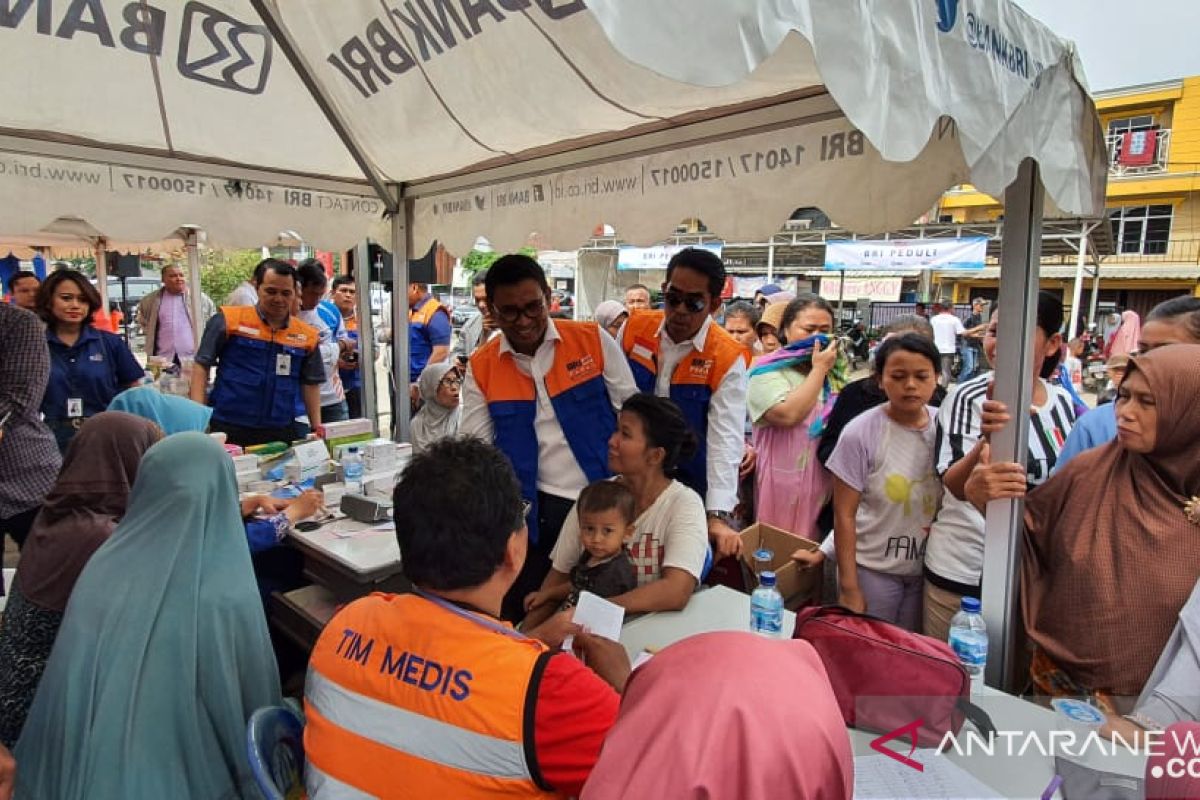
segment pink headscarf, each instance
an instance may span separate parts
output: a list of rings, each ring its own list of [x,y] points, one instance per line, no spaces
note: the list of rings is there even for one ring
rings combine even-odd
[[[1196,754],[1190,751],[1194,744],[1188,746],[1189,738],[1192,743],[1200,742],[1200,722],[1179,722],[1171,725],[1166,729],[1161,752],[1151,756],[1147,763],[1145,778],[1145,797],[1149,800],[1179,799],[1200,797],[1200,779],[1191,776],[1188,771],[1189,763],[1196,759]],[[1170,772],[1174,772],[1178,777],[1171,776]],[[1176,759],[1183,762],[1170,763]]]
[[[617,720],[605,741],[599,759],[581,795],[581,800],[617,800],[621,798],[698,798],[850,800],[853,793],[853,759],[849,737],[820,658],[808,643],[798,640],[770,640],[747,632],[721,632],[692,636],[662,651],[629,678]]]
[[[1131,310],[1122,311],[1121,322],[1109,343],[1106,356],[1128,355],[1137,350],[1141,331],[1141,323],[1139,315]]]

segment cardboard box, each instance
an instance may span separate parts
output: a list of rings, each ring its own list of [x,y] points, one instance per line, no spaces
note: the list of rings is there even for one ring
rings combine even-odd
[[[817,550],[820,544],[797,535],[763,523],[757,523],[741,531],[743,546],[741,562],[745,584],[751,592],[758,584],[754,569],[754,552],[762,547],[773,552],[771,568],[776,573],[777,587],[788,609],[795,609],[810,599],[822,582],[822,570],[801,570],[789,556],[798,549]]]

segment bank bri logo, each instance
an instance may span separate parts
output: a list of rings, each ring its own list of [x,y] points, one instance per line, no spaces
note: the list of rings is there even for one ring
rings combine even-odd
[[[958,14],[959,0],[935,0],[937,6],[938,16],[937,29],[943,33],[949,33],[954,27],[956,23]]]

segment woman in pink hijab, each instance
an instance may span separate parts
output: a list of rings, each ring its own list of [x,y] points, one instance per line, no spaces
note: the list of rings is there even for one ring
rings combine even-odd
[[[1127,356],[1137,351],[1141,333],[1141,321],[1139,315],[1131,310],[1125,310],[1121,316],[1121,322],[1109,341],[1107,350],[1105,354],[1106,358],[1121,355]]]
[[[629,677],[616,724],[606,738],[599,759],[581,795],[581,800],[616,800],[624,798],[755,800],[850,800],[853,794],[853,759],[849,737],[821,660],[809,643],[798,640],[773,640],[743,632],[721,632],[692,636],[662,651]]]

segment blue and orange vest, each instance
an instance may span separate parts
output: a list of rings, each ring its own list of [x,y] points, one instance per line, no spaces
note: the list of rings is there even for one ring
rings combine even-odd
[[[438,312],[449,315],[445,307],[432,297],[428,297],[416,307],[411,308],[409,313],[410,361],[410,381],[416,382],[427,364],[434,348],[426,328]]]
[[[707,490],[707,446],[708,414],[712,397],[728,372],[740,358],[747,365],[751,354],[718,325],[710,323],[703,352],[694,350],[680,361],[671,377],[669,396],[681,409],[697,437],[699,445],[693,459],[679,466],[680,480],[704,498]],[[656,393],[660,347],[660,332],[665,313],[654,310],[639,310],[632,312],[625,324],[621,342],[640,392]]]
[[[546,390],[567,442],[577,462],[590,482],[608,477],[608,441],[616,427],[616,419],[603,375],[604,359],[597,323],[556,320],[555,325],[560,338],[556,345],[553,365],[545,380]],[[495,337],[475,352],[470,361],[472,374],[484,397],[493,423],[494,443],[510,460],[521,484],[523,498],[533,504],[528,520],[530,542],[538,542],[537,519],[538,443],[534,425],[537,401],[534,380],[519,369],[511,353],[501,353],[502,337]]]
[[[394,595],[377,593],[349,604],[326,626],[312,653],[305,692],[306,787],[311,800],[351,797],[474,798],[538,798],[559,796],[544,783],[534,757],[534,707],[538,679],[551,655],[546,646],[489,617],[469,611],[439,598],[423,594]]]
[[[260,317],[256,306],[225,306],[220,309],[226,324],[226,343],[221,352],[216,378],[210,397],[214,419],[243,427],[280,428],[292,424],[301,398],[301,372],[304,359],[319,346],[318,332],[292,315],[285,328],[276,331]],[[278,357],[285,354],[291,357],[287,376],[277,374]]]

